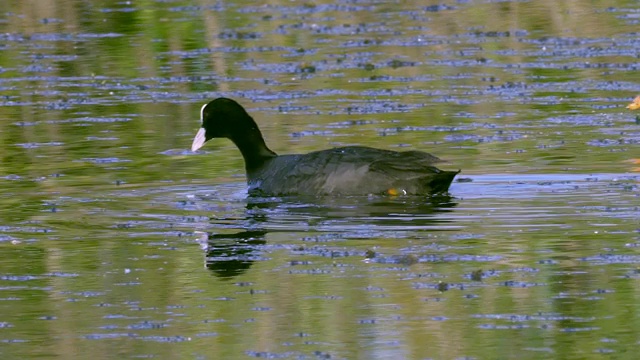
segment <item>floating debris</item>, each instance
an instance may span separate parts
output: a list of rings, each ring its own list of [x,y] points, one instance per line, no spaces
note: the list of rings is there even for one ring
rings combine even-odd
[[[635,98],[634,99],[626,108],[630,110],[635,110],[640,109],[640,95]]]
[[[484,273],[481,269],[477,269],[472,272],[470,278],[474,281],[482,281],[483,275],[484,277]]]

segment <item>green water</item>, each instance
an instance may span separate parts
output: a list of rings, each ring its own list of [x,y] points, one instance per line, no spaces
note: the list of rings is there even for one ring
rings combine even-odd
[[[640,92],[637,1],[556,2],[540,1],[397,3],[378,1],[254,2],[111,1],[5,1],[0,3],[0,356],[4,359],[41,358],[83,359],[90,358],[237,359],[261,357],[295,359],[455,359],[566,359],[633,358],[638,349],[640,212],[640,129],[636,115],[623,108]],[[189,151],[202,104],[220,95],[237,99],[256,118],[270,147],[278,153],[306,152],[344,144],[428,151],[448,161],[440,167],[462,171],[448,198],[428,200],[411,198],[280,198],[247,200],[242,157],[229,140],[210,141],[198,155]]]

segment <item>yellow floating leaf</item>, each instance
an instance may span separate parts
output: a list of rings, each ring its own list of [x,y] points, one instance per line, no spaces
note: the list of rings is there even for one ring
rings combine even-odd
[[[387,194],[392,196],[405,195],[408,193],[403,189],[391,188],[390,187],[387,191]]]
[[[635,110],[640,109],[640,95],[636,97],[631,104],[629,104],[626,108],[630,110]]]

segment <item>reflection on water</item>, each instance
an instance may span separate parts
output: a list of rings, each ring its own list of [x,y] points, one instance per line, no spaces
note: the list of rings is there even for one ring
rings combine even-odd
[[[247,214],[255,223],[264,222],[266,227],[276,225],[278,229],[286,230],[288,224],[292,224],[294,229],[308,229],[326,231],[336,230],[343,231],[353,228],[365,231],[390,230],[397,228],[405,228],[438,230],[438,225],[446,226],[447,219],[437,214],[446,213],[456,206],[454,198],[449,195],[441,195],[434,197],[344,197],[336,198],[330,197],[308,198],[301,197],[283,198],[249,198],[247,202]]]
[[[260,255],[258,246],[267,243],[264,239],[266,231],[243,231],[232,234],[206,234],[199,240],[202,245],[205,252],[205,266],[209,269],[217,276],[221,278],[231,278],[245,273],[250,267],[254,260]]]
[[[361,359],[388,358],[540,358],[581,359],[632,354],[637,345],[637,289],[640,240],[638,229],[639,176],[636,162],[640,133],[637,119],[623,107],[640,92],[637,82],[637,3],[632,1],[451,1],[438,4],[374,1],[253,2],[121,1],[0,1],[0,306],[0,358],[164,358],[235,359],[244,357]],[[188,151],[202,104],[220,95],[239,99],[258,122],[270,147],[279,153],[299,153],[346,145],[427,151],[444,159],[468,182],[454,182],[450,198],[247,198],[242,158],[234,144],[220,140],[197,155]]]
[[[233,277],[245,273],[254,261],[261,259],[261,251],[266,243],[266,234],[276,232],[296,232],[311,231],[324,233],[323,241],[330,242],[336,240],[379,237],[388,236],[387,232],[394,231],[414,232],[419,231],[440,231],[453,229],[445,215],[456,205],[454,198],[448,195],[440,195],[436,197],[409,197],[393,198],[381,197],[309,198],[294,197],[288,198],[248,198],[246,208],[246,218],[229,220],[219,223],[215,219],[211,224],[214,228],[234,226],[253,230],[230,233],[204,233],[199,240],[205,251],[205,266],[220,278]]]

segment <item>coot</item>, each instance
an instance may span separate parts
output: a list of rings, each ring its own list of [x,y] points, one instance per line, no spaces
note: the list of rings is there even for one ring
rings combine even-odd
[[[227,98],[218,98],[201,107],[202,126],[197,133],[192,144],[192,151],[196,151],[212,138],[227,138],[234,142],[242,154],[245,164],[249,194],[258,196],[293,195],[367,195],[371,194],[390,195],[429,195],[446,192],[458,171],[443,171],[434,166],[440,159],[430,154],[419,151],[406,151],[400,152],[360,146],[349,146],[317,151],[305,154],[278,155],[267,147],[257,124],[241,105],[235,101]]]

